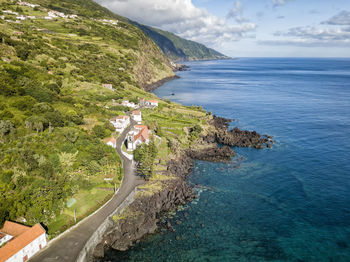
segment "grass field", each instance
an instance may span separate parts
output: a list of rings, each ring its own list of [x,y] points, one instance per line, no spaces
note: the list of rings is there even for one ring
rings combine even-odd
[[[75,224],[74,219],[74,209],[76,213],[77,223],[83,218],[94,212],[110,199],[113,195],[114,191],[113,192],[114,187],[109,184],[111,191],[99,189],[99,187],[107,188],[108,184],[103,184],[93,188],[92,190],[82,190],[73,196],[76,201],[77,202],[70,207],[66,207],[62,213],[51,222],[48,226],[48,233],[50,240],[64,231],[71,226]]]

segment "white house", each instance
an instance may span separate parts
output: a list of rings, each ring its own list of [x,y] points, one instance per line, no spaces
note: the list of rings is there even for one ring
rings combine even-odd
[[[31,7],[33,8],[41,6],[39,5],[33,4],[26,2],[18,1],[17,4],[19,5]]]
[[[102,87],[112,90],[114,90],[113,85],[111,84],[102,84]]]
[[[25,226],[14,222],[6,221],[3,227],[0,231],[0,240],[5,245],[0,248],[0,262],[19,262],[26,261],[43,248],[47,245],[46,233],[43,227],[39,224],[37,224],[32,227]]]
[[[119,116],[112,118],[110,121],[116,129],[117,132],[121,133],[130,123],[130,117],[128,116]]]
[[[136,110],[132,111],[132,119],[135,121],[140,124],[142,121],[142,115],[140,110]]]
[[[113,138],[110,138],[105,141],[107,145],[112,146],[110,147],[116,148],[117,140],[116,139],[112,137]]]
[[[145,105],[151,107],[158,107],[158,101],[156,100],[147,100],[146,102],[145,100]]]
[[[136,106],[134,102],[130,102],[127,100],[126,100],[122,102],[122,105],[128,107],[132,108],[136,108]]]
[[[22,20],[23,21],[27,19],[25,16],[21,15],[19,16],[17,16],[16,19],[18,20]]]
[[[149,144],[149,130],[147,126],[143,125],[135,125],[134,129],[128,133],[127,140],[127,149],[130,151],[134,150],[138,147],[137,146],[142,144],[143,143]]]
[[[15,12],[11,10],[3,10],[2,13],[15,15],[18,16],[19,15],[18,12]]]

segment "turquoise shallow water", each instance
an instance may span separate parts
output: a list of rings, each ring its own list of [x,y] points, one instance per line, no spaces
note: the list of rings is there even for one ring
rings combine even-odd
[[[165,231],[149,237],[127,252],[110,251],[104,261],[350,261],[350,72],[350,59],[265,59],[244,58],[227,61],[209,61],[189,63],[192,71],[180,72],[181,78],[167,83],[154,92],[159,96],[188,105],[200,105],[218,115],[236,119],[231,125],[272,135],[277,142],[271,150],[235,149],[238,154],[229,165],[197,161],[189,182],[202,186],[199,199],[185,207],[174,216],[172,220],[176,233]]]

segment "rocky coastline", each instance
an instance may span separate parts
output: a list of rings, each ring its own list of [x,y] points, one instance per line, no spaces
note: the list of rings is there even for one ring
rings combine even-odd
[[[179,79],[180,77],[176,75],[168,77],[167,77],[160,80],[156,82],[149,84],[145,86],[144,85],[144,89],[148,92],[151,92],[155,90],[167,82],[175,79]]]
[[[262,136],[256,132],[242,131],[237,128],[230,130],[228,128],[231,120],[214,116],[210,123],[210,129],[206,135],[200,136],[195,146],[181,152],[177,158],[168,162],[166,174],[173,175],[174,179],[162,181],[161,190],[148,194],[142,194],[141,190],[139,195],[129,206],[127,212],[123,212],[121,217],[114,219],[113,226],[103,238],[100,244],[95,247],[91,260],[98,261],[104,257],[104,252],[111,248],[120,251],[124,251],[132,247],[134,243],[138,241],[148,234],[154,234],[161,226],[173,231],[171,224],[167,222],[165,224],[160,225],[161,217],[166,213],[177,208],[179,205],[183,205],[191,201],[196,197],[193,187],[188,184],[187,179],[194,165],[194,160],[201,160],[215,162],[229,162],[235,153],[232,147],[237,146],[251,147],[259,149],[271,146],[273,142],[271,137],[267,136]]]
[[[176,64],[174,71],[174,72],[183,71],[189,71],[190,69],[190,67],[186,65],[182,64]]]

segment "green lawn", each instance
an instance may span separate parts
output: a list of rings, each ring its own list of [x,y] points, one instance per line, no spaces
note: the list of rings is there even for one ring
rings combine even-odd
[[[48,226],[48,233],[50,240],[70,227],[74,225],[74,209],[76,213],[77,222],[95,211],[99,208],[113,196],[114,191],[110,191],[106,190],[98,189],[98,187],[104,187],[107,185],[99,185],[92,189],[91,191],[87,190],[82,190],[73,196],[76,201],[77,202],[70,207],[66,207],[62,213],[62,214],[55,218]],[[110,185],[109,188],[113,189],[113,186]]]

